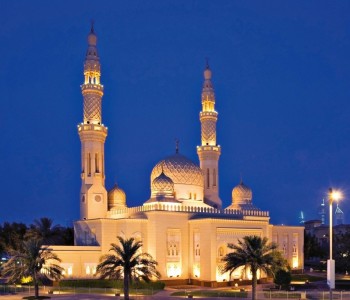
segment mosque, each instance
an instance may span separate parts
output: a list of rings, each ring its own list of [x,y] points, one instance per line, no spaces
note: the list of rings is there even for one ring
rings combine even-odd
[[[102,97],[105,89],[101,82],[101,73],[99,57],[97,50],[97,37],[92,27],[88,37],[88,47],[84,65],[84,82],[81,86],[83,98],[83,122],[78,125],[78,132],[81,142],[81,170],[80,219],[74,223],[75,246],[52,246],[53,251],[62,259],[62,265],[66,278],[93,277],[101,256],[109,251],[111,242],[116,242],[116,236],[132,237],[143,242],[142,251],[150,253],[158,263],[158,269],[161,274],[161,279],[170,284],[189,282],[211,286],[237,279],[250,279],[250,272],[243,273],[239,270],[230,275],[221,273],[223,265],[221,259],[230,251],[226,245],[248,235],[257,235],[276,242],[293,270],[303,269],[304,258],[303,254],[304,226],[278,226],[270,224],[269,212],[261,210],[254,205],[252,199],[252,190],[241,181],[232,191],[232,204],[224,209],[219,192],[219,162],[221,147],[217,144],[216,129],[218,114],[214,107],[216,102],[212,79],[212,72],[207,64],[204,73],[204,80],[201,99],[202,109],[199,115],[201,124],[201,143],[196,149],[199,159],[199,165],[182,155],[177,148],[174,154],[160,160],[154,167],[150,175],[150,195],[141,206],[128,207],[126,193],[117,185],[107,192],[105,185],[105,161],[104,144],[109,130],[102,122]]]

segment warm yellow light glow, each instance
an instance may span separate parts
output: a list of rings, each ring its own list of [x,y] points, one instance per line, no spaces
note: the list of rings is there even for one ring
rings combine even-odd
[[[216,274],[216,280],[219,282],[225,281],[229,281],[229,272],[227,272],[223,274],[222,275],[222,271],[223,265],[222,267],[221,265],[217,267]]]
[[[26,276],[28,277],[22,277],[21,282],[22,284],[26,284],[32,282],[32,280],[33,280],[31,276]]]
[[[199,264],[195,264],[193,267],[193,273],[196,278],[199,278],[200,276],[200,266]]]
[[[337,201],[341,199],[342,199],[342,193],[338,190],[333,190],[329,193],[331,194],[329,195],[331,200]]]
[[[181,273],[181,267],[179,263],[168,263],[167,266],[167,273],[168,277],[173,278],[180,277]]]
[[[298,268],[299,264],[298,266],[298,257],[293,257],[292,263],[292,267],[295,269]]]

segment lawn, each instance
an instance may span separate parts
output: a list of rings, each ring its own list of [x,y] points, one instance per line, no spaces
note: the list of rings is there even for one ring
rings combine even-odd
[[[289,299],[294,298],[301,299],[301,293],[299,292],[274,292],[268,293],[270,292],[264,292],[264,297],[267,299],[274,298],[278,298]]]
[[[293,274],[292,277],[292,281],[301,282],[307,282],[305,281],[312,282],[321,281],[325,279],[324,277],[311,275],[307,274]]]
[[[190,295],[194,296],[211,297],[223,297],[242,298],[247,298],[249,293],[245,292],[236,291],[228,290],[197,290],[195,291],[180,291],[172,293],[171,296],[186,296]]]

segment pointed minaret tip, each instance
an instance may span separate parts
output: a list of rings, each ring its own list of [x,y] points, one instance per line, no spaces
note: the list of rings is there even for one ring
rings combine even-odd
[[[179,140],[177,139],[175,139],[176,147],[176,154],[180,153],[179,152]]]
[[[97,42],[97,37],[94,30],[94,22],[92,19],[91,23],[91,27],[90,32],[88,36],[88,45],[91,46],[96,46]]]
[[[94,20],[91,20],[91,28],[90,33],[94,33]]]
[[[206,58],[206,67],[204,72],[204,76],[205,80],[210,80],[212,75],[209,64],[209,60],[210,59]]]

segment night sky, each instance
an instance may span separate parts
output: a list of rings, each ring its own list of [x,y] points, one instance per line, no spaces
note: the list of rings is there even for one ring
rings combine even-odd
[[[200,144],[200,127],[201,93],[206,56],[212,70],[219,119],[217,125],[218,144],[223,148],[220,163],[220,195],[226,208],[231,202],[231,189],[242,180],[253,189],[253,203],[263,210],[269,210],[273,224],[297,224],[300,211],[304,211],[306,220],[317,218],[317,208],[329,187],[341,188],[345,194],[341,207],[345,213],[345,219],[350,221],[350,59],[350,1],[190,1],[27,1],[2,1],[0,12],[0,114],[1,136],[0,140],[1,194],[0,221],[18,221],[29,223],[40,217],[49,217],[64,226],[79,218],[80,166],[80,143],[76,125],[82,121],[83,100],[80,89],[83,79],[83,67],[91,18],[95,21],[105,94],[103,98],[103,123],[110,129],[105,145],[107,190],[116,182],[126,191],[128,206],[140,205],[150,197],[150,175],[152,168],[159,160],[175,152],[175,138],[180,139],[180,152],[197,163],[196,146]]]

